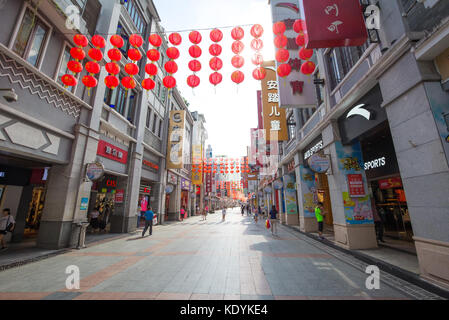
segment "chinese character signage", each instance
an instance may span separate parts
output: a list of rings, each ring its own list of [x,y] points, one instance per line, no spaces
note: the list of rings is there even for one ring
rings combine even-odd
[[[124,190],[117,190],[115,196],[115,203],[120,204],[124,202]]]
[[[352,197],[363,197],[366,195],[364,186],[363,177],[361,174],[348,174],[347,177],[348,181],[349,195]]]
[[[102,140],[100,140],[98,144],[97,154],[103,157],[120,163],[125,164],[127,163],[128,153],[128,152]]]
[[[181,178],[181,189],[184,190],[190,191],[191,189],[191,183],[190,181],[183,178]]]
[[[198,165],[202,164],[202,154],[203,154],[201,145],[193,145],[192,148],[192,152],[193,164]],[[197,185],[202,185],[203,183],[203,175],[202,170],[192,170],[192,184]]]
[[[304,15],[307,32],[305,35],[307,48],[327,48],[349,46],[361,46],[367,41],[368,35],[362,9],[359,0],[303,0],[301,9]]]
[[[262,99],[263,113],[264,127],[268,141],[284,141],[288,140],[286,114],[286,110],[279,107],[279,94],[278,90],[279,86],[276,77],[276,73],[273,69],[275,64],[273,60],[272,62],[266,62],[262,65],[267,69],[267,75],[264,80],[261,81],[262,87]]]
[[[170,117],[169,134],[167,156],[167,169],[179,169],[183,168],[183,145],[184,143],[183,138],[185,126],[185,111],[174,110],[170,112]]]
[[[298,53],[300,48],[296,43],[296,38],[298,34],[292,29],[292,23],[301,17],[298,0],[270,0],[273,23],[283,21],[286,25],[287,29],[284,35],[288,38],[287,48],[290,53],[290,59],[287,63],[292,67],[292,71],[289,76],[283,79],[279,78],[279,102],[280,108],[316,108],[317,104],[316,89],[310,76],[307,76],[300,72],[301,68],[302,62],[298,57]],[[275,70],[281,64],[276,62]],[[314,0],[319,2],[321,0]]]
[[[212,192],[212,174],[210,173],[206,173],[206,193],[208,193],[208,194]]]

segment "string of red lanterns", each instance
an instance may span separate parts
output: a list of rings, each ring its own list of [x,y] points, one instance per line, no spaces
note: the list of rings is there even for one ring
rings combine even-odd
[[[195,74],[201,70],[201,63],[197,60],[202,54],[202,50],[198,45],[202,40],[201,34],[197,31],[192,31],[189,35],[189,40],[193,45],[189,49],[189,55],[195,59],[189,62],[189,69],[194,73],[187,78],[187,83],[192,89],[196,87],[200,84],[200,78]]]
[[[210,33],[210,39],[214,43],[209,46],[209,52],[213,57],[210,61],[209,65],[213,72],[209,78],[210,83],[216,88],[217,85],[221,83],[223,78],[221,73],[217,72],[223,67],[223,63],[221,59],[217,57],[220,56],[222,52],[222,47],[218,44],[223,38],[223,33],[218,29],[213,29]]]

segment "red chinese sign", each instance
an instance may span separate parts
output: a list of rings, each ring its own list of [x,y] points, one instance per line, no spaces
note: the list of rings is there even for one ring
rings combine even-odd
[[[388,189],[402,187],[402,183],[401,178],[397,177],[395,178],[393,178],[382,180],[379,181],[379,188],[382,189]]]
[[[211,173],[207,173],[206,176],[206,193],[211,193],[212,191],[212,177]]]
[[[348,179],[349,195],[352,197],[363,197],[366,195],[363,181],[363,177],[362,174],[350,174],[348,175]]]
[[[157,171],[159,170],[159,166],[149,161],[145,160],[143,160],[143,163],[144,165],[149,167]]]
[[[303,0],[303,11],[305,19],[307,33],[305,33],[306,44],[306,48],[310,49],[319,48],[327,48],[349,46],[361,46],[367,41],[368,35],[362,9],[359,0]]]
[[[98,144],[97,154],[105,158],[119,162],[125,164],[127,163],[128,153],[128,152],[113,145],[102,140],[100,140]]]

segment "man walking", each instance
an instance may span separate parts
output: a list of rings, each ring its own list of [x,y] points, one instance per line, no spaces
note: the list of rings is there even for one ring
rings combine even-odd
[[[277,215],[278,212],[275,206],[273,205],[271,210],[270,213],[270,217],[271,229],[272,235],[276,234],[277,236],[277,222],[278,224]]]
[[[145,227],[142,233],[142,237],[144,237],[145,234],[149,227],[149,229],[150,236],[152,235],[152,231],[154,214],[151,207],[149,207],[147,211],[145,213]]]
[[[323,204],[322,202],[319,202],[316,208],[315,209],[315,214],[318,224],[318,229],[319,237],[322,239],[324,239],[323,235],[322,237],[323,229],[323,219],[325,215]]]
[[[4,237],[5,238],[8,232],[12,233],[15,227],[16,222],[14,218],[11,214],[11,213],[10,209],[4,209],[2,214],[0,217],[0,237],[1,249],[2,251],[7,249],[6,244]]]
[[[224,222],[225,221],[226,213],[226,208],[223,208],[222,213],[222,221]]]

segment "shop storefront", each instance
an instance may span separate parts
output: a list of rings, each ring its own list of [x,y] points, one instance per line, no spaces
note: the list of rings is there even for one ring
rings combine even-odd
[[[190,200],[191,201],[190,193],[192,186],[191,181],[187,180],[188,179],[181,178],[181,208],[182,208],[187,211],[187,216],[191,216]]]
[[[19,242],[26,239],[37,239],[46,198],[46,185],[48,178],[50,167],[42,168],[22,168],[7,166],[0,166],[0,212],[7,207],[11,210],[11,214],[15,219],[17,224],[12,236],[8,235],[6,239],[8,241]]]
[[[177,211],[177,197],[178,179],[177,175],[172,172],[168,171],[167,174],[167,185],[165,189],[166,196],[165,197],[165,208],[164,221],[177,220],[176,214],[179,213],[179,208]]]
[[[344,164],[347,168],[355,165],[360,166],[366,177],[368,190],[360,190],[374,200],[374,206],[383,224],[386,235],[397,239],[412,241],[413,233],[405,193],[403,187],[394,145],[386,113],[382,105],[383,100],[380,88],[376,86],[352,108],[338,120],[342,139],[342,144],[347,146],[351,145],[356,146],[361,155],[356,157],[363,159],[358,163],[352,163],[348,160]],[[351,175],[349,184],[356,183],[356,175]],[[363,203],[358,201],[359,207],[363,209]],[[353,188],[353,192],[357,196],[357,188]],[[372,211],[373,219],[377,219]],[[354,219],[364,214],[360,213]],[[362,184],[359,189],[364,189]],[[366,208],[366,212],[371,211]]]
[[[151,154],[145,150],[142,165],[141,180],[139,190],[139,200],[138,207],[141,215],[150,208],[156,213],[155,215],[156,219],[155,219],[154,223],[157,224],[157,218],[159,211],[160,206],[159,185],[160,177],[160,158]],[[138,223],[139,227],[144,225],[144,220],[139,218]]]

